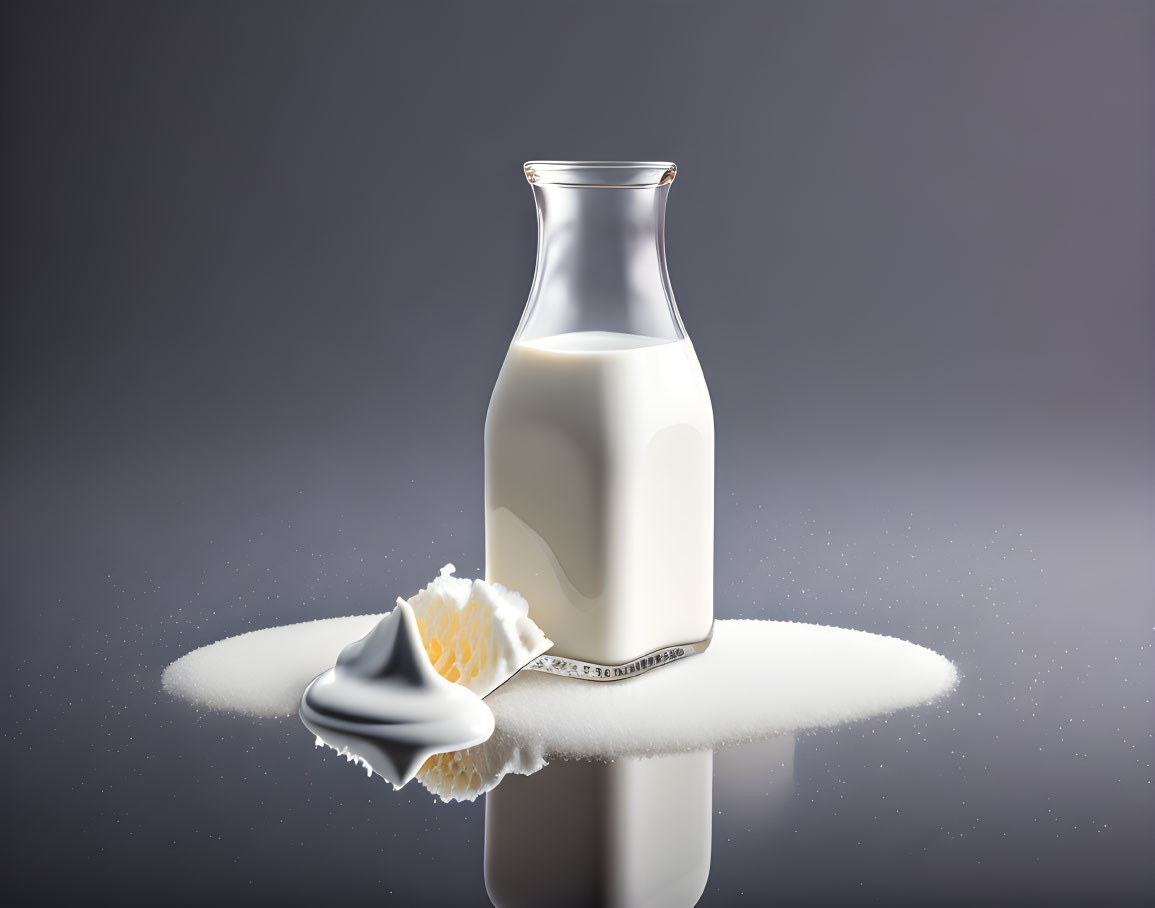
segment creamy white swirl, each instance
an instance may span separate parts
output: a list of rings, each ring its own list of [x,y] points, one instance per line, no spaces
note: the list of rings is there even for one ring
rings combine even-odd
[[[477,694],[445,679],[435,670],[423,646],[414,611],[402,601],[363,638],[343,648],[334,666],[310,682],[301,699],[299,713],[302,720],[321,742],[356,760],[400,788],[411,779],[431,755],[475,746],[489,738],[494,729],[494,715]]]

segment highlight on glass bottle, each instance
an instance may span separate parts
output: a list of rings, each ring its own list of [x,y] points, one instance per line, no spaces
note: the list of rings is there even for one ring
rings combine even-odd
[[[702,650],[709,644],[713,617],[713,416],[708,392],[694,349],[681,321],[668,274],[665,247],[666,203],[677,169],[669,162],[532,161],[523,166],[537,206],[538,250],[529,298],[495,386],[486,422],[486,575],[526,597],[531,616],[556,645],[532,667],[582,678],[612,680],[629,677]]]
[[[514,340],[546,337],[589,330],[610,331],[647,337],[679,339],[685,336],[668,275],[665,250],[665,215],[668,192],[676,174],[676,165],[668,162],[565,162],[539,161],[524,164],[525,174],[533,189],[538,215],[539,242],[535,276],[526,309]]]

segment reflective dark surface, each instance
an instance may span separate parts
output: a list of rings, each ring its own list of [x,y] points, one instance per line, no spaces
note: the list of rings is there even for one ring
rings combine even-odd
[[[747,614],[784,613],[900,634],[948,653],[964,672],[959,690],[938,705],[844,728],[721,751],[713,759],[710,872],[701,904],[727,905],[757,896],[806,903],[1020,900],[1030,903],[1136,902],[1152,883],[1147,855],[1152,838],[1150,663],[1142,524],[1109,548],[1113,561],[1086,536],[1077,549],[1063,543],[1069,530],[998,518],[1003,499],[982,523],[906,514],[852,519],[836,508],[804,517],[783,499],[776,519],[757,501],[728,509],[723,589]],[[415,783],[398,792],[315,743],[299,723],[201,714],[159,692],[163,663],[191,646],[248,626],[275,622],[287,590],[305,591],[293,611],[361,612],[381,577],[357,556],[320,545],[349,531],[345,525],[314,530],[310,518],[212,539],[174,559],[168,576],[76,557],[62,590],[77,607],[44,626],[38,644],[8,665],[16,686],[6,705],[9,821],[14,884],[23,896],[79,897],[96,886],[134,904],[164,898],[231,903],[300,902],[328,897],[335,880],[354,900],[396,898],[398,904],[484,904],[484,802],[443,804]],[[612,766],[590,784],[607,812],[612,785],[640,812],[669,796],[655,838],[686,808],[700,813],[701,781],[657,794]],[[516,803],[518,786],[543,785],[572,771],[553,763],[535,777],[509,777],[490,798]],[[574,834],[572,817],[530,839],[541,848]],[[1091,525],[1108,526],[1101,505],[1067,499]],[[599,839],[600,851],[581,860],[596,868],[625,854]],[[429,561],[425,552],[395,548],[389,562]],[[451,510],[430,538],[456,536]],[[506,840],[518,843],[507,808],[500,823]],[[414,502],[433,491],[426,480],[410,484]],[[1090,556],[1113,571],[1092,577],[1086,566]],[[274,554],[283,545],[314,553],[307,557]],[[548,794],[534,799],[549,814]],[[64,860],[72,872],[50,874]]]
[[[1155,484],[1155,270],[1155,87],[1150,3],[732,3],[708,15],[671,4],[584,4],[585,16],[539,4],[5,4],[4,24],[3,444],[0,448],[0,647],[5,892],[13,904],[311,904],[484,905],[485,802],[443,805],[417,785],[397,791],[315,744],[299,724],[198,714],[160,692],[162,667],[189,649],[247,629],[380,609],[420,588],[448,560],[472,576],[482,567],[482,430],[487,400],[533,274],[534,226],[521,161],[535,157],[676,160],[679,192],[668,216],[670,272],[713,397],[717,428],[717,614],[831,623],[900,636],[942,652],[961,667],[959,690],[934,707],[797,738],[791,758],[744,747],[713,755],[711,865],[701,904],[1141,904],[1152,893]]]

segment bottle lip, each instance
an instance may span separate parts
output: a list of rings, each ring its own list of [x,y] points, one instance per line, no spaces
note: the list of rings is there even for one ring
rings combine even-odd
[[[676,165],[671,162],[649,161],[546,161],[527,161],[522,167],[529,183],[536,185],[553,185],[595,188],[652,188],[672,182],[677,173]]]

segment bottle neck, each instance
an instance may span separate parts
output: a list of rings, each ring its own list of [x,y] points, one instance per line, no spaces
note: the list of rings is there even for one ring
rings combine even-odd
[[[515,340],[531,340],[580,332],[609,332],[672,340],[685,337],[668,276],[665,249],[665,211],[670,182],[661,185],[607,186],[533,183],[538,219],[538,250],[534,282]]]

